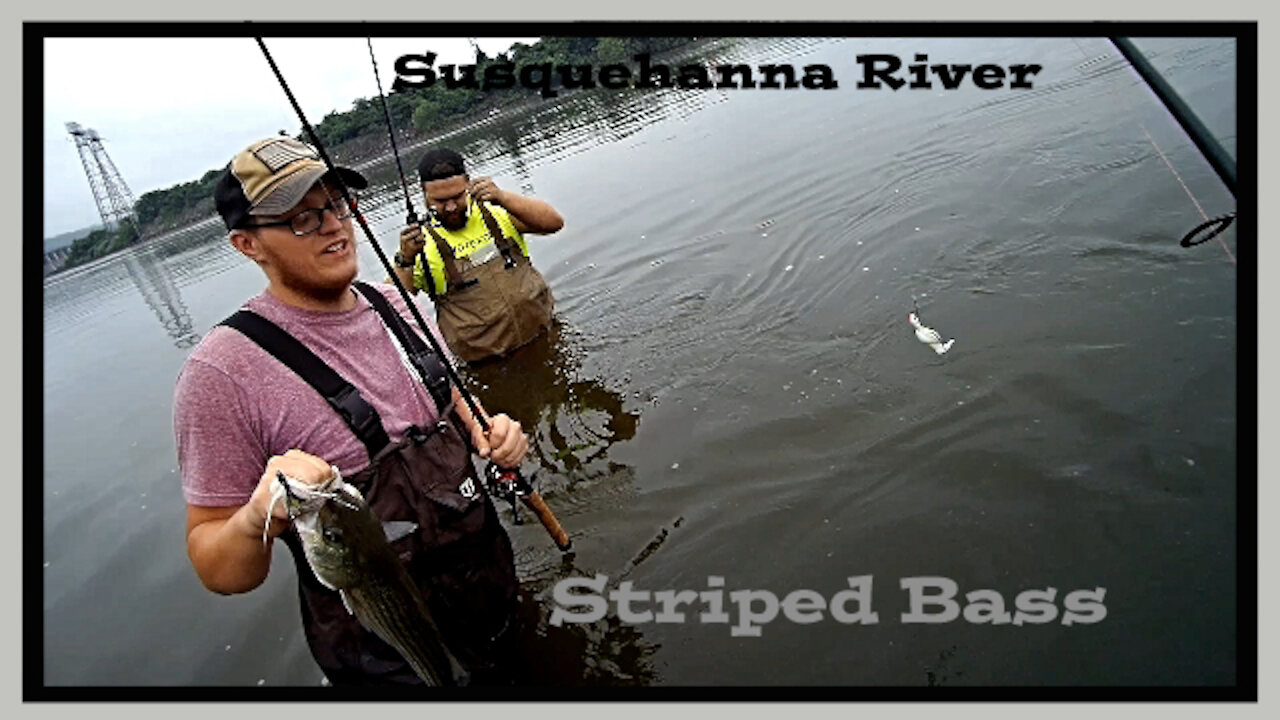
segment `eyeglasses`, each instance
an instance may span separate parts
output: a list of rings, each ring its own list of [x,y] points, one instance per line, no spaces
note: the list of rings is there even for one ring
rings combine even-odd
[[[319,230],[324,221],[323,214],[326,210],[332,211],[338,220],[344,220],[352,217],[354,206],[357,202],[357,197],[353,194],[351,198],[353,204],[349,207],[343,198],[336,198],[330,203],[320,208],[311,208],[298,213],[287,220],[273,222],[250,224],[246,226],[252,228],[275,227],[288,227],[295,236],[302,237],[312,234]]]

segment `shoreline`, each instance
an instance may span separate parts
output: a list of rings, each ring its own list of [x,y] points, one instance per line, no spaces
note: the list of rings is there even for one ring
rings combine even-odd
[[[477,109],[480,119],[463,118],[438,134],[420,138],[398,148],[402,157],[409,152],[466,132],[504,121],[516,113],[557,104],[582,93],[598,92],[600,88],[566,90],[552,98],[542,98],[536,91],[524,98]],[[142,237],[134,244],[74,266],[60,268],[44,276],[46,280],[61,276],[70,271],[98,264],[102,260],[155,241],[165,239],[219,222],[220,218],[214,212],[179,226],[165,229],[158,234]],[[359,172],[396,159],[389,142],[384,140],[385,145],[380,152],[366,155],[353,149],[352,157],[339,160],[335,157],[341,155],[341,146],[329,149],[336,162],[346,164]],[[708,45],[707,40],[696,40],[689,45],[695,53]],[[681,55],[692,56],[685,48],[683,52],[677,51],[663,54],[662,61]],[[356,144],[363,140],[372,141],[378,134],[371,134],[351,139],[347,144]]]
[[[406,145],[398,146],[402,158],[407,152],[444,140],[462,133],[499,122],[515,112],[525,110],[542,102],[539,98],[510,103],[500,107],[498,113],[487,115],[478,120],[458,124],[439,134],[416,140]],[[219,223],[220,219],[215,213],[179,227],[167,229],[157,235],[144,237],[132,247],[159,240],[163,240],[206,225]],[[389,144],[382,153],[342,160],[341,162],[359,171],[378,166],[387,162],[394,162],[395,156]],[[125,248],[105,257],[130,249]]]
[[[105,260],[154,242],[169,239],[182,234],[220,223],[221,219],[215,212],[185,224],[166,229],[155,235],[144,236],[136,243],[73,266],[63,267],[44,275],[45,282],[55,279],[64,279],[79,271],[98,266]],[[459,124],[440,134],[417,140],[399,148],[402,156],[409,151],[423,147],[431,143],[441,141],[466,131],[498,122],[517,111],[526,109],[534,103],[530,101],[520,101],[506,105],[496,114],[490,114],[478,120]],[[385,152],[358,159],[349,159],[341,161],[354,169],[362,171],[394,160],[394,154],[388,143]]]

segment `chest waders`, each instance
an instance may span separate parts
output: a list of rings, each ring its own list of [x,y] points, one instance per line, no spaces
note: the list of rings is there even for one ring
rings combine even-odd
[[[477,207],[504,262],[490,261],[478,264],[456,258],[450,245],[430,223],[422,226],[433,239],[444,266],[446,284],[445,293],[436,293],[429,271],[426,284],[437,310],[437,322],[450,349],[463,361],[472,362],[493,356],[503,356],[530,342],[550,327],[554,301],[545,279],[526,256],[503,233],[498,223],[484,204],[477,201]]]
[[[451,408],[449,386],[441,361],[406,324],[377,290],[357,281],[354,286],[370,301],[431,391],[442,419],[430,428],[411,427],[403,439],[392,444],[375,409],[351,385],[290,334],[259,315],[242,309],[222,322],[249,337],[315,388],[330,403],[368,450],[371,465],[343,480],[358,488],[381,522],[406,521],[416,524],[417,530],[391,543],[417,585],[449,649],[470,672],[474,682],[502,674],[498,664],[510,654],[518,586],[510,542],[480,478],[476,474],[467,437]],[[292,526],[280,536],[291,550],[297,570],[304,631],[315,660],[333,685],[423,684],[399,652],[364,627],[346,610],[338,593],[323,586],[308,566],[297,532]]]

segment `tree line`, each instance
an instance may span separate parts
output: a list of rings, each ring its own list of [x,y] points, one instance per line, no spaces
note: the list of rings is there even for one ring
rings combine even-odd
[[[63,269],[82,264],[137,243],[141,237],[134,225],[126,221],[113,228],[100,228],[72,243],[66,259],[62,266]]]
[[[584,65],[629,64],[634,55],[664,53],[689,43],[691,38],[546,37],[531,45],[516,43],[503,53],[490,57],[477,47],[474,62],[474,78],[483,77],[487,68],[494,65],[525,66],[546,63],[554,65]],[[443,79],[427,87],[392,91],[386,96],[388,113],[397,132],[424,138],[439,130],[440,126],[465,117],[475,111],[493,108],[539,96],[537,91],[522,87],[488,90],[456,85],[451,88]],[[356,100],[351,111],[329,113],[315,128],[320,139],[326,146],[337,146],[359,137],[386,133],[386,121],[380,100],[375,96]],[[561,81],[557,78],[551,86],[558,87]]]

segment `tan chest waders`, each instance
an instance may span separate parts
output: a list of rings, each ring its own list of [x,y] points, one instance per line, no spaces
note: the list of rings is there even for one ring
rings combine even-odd
[[[477,264],[456,258],[449,243],[430,225],[423,226],[433,239],[443,261],[447,286],[443,294],[430,293],[437,309],[437,322],[449,347],[460,360],[470,362],[496,356],[504,356],[533,340],[549,328],[554,307],[552,294],[544,278],[531,262],[503,233],[495,218],[481,202],[476,204],[503,259],[500,263],[496,257]],[[427,287],[433,290],[434,281],[427,273]]]

